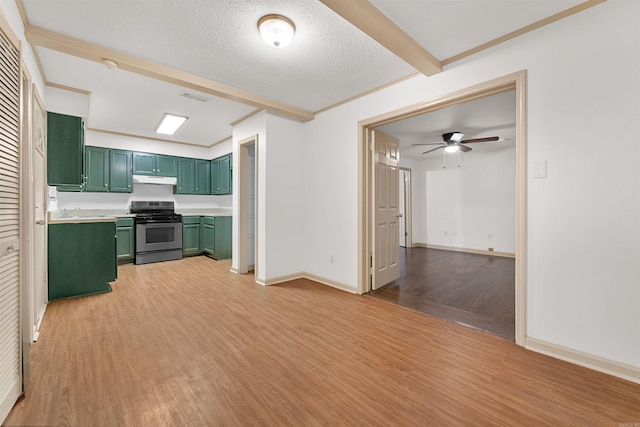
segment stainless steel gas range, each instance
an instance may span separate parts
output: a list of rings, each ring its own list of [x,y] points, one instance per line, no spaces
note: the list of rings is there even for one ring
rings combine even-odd
[[[175,213],[174,202],[162,201],[132,201],[130,209],[131,213],[135,215],[135,241],[136,245],[135,254],[135,264],[143,264],[161,261],[182,259],[182,216]]]

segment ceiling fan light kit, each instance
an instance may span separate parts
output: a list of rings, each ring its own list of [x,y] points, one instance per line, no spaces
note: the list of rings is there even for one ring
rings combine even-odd
[[[465,152],[471,151],[473,149],[462,144],[485,142],[489,142],[504,141],[504,139],[497,136],[478,138],[463,140],[464,134],[460,132],[455,131],[442,134],[443,143],[426,143],[412,144],[413,146],[430,145],[438,145],[438,147],[426,151],[421,154],[427,154],[442,148],[448,153]]]

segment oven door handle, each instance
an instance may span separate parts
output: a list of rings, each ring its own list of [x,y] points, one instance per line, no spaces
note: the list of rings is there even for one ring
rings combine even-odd
[[[145,219],[143,220],[138,220],[134,222],[137,224],[170,224],[181,223],[182,221],[181,219],[175,220],[170,220],[150,219]]]

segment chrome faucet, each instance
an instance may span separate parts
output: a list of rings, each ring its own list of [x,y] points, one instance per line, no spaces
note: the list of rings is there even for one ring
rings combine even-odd
[[[75,207],[77,208],[69,209],[62,208],[61,218],[68,218],[71,213],[80,209],[80,207]]]

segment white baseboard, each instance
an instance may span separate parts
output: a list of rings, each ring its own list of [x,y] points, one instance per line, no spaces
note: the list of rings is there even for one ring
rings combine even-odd
[[[32,342],[36,342],[39,336],[39,332],[44,316],[47,307],[47,303],[44,303],[40,309],[38,315],[38,319],[37,323],[33,326],[32,337]]]
[[[465,248],[454,247],[441,245],[434,245],[422,243],[414,243],[411,247],[419,247],[452,251],[468,253],[487,255],[503,257],[511,258],[515,258],[515,253],[506,252],[492,251],[479,249]]]
[[[640,368],[585,353],[558,345],[533,338],[527,337],[525,341],[525,348],[529,350],[543,354],[594,370],[640,384]]]
[[[345,284],[318,276],[310,273],[303,272],[295,273],[283,276],[272,278],[267,280],[266,285],[273,285],[294,280],[303,278],[317,282],[340,290],[354,294],[357,293],[357,290],[352,288]]]

